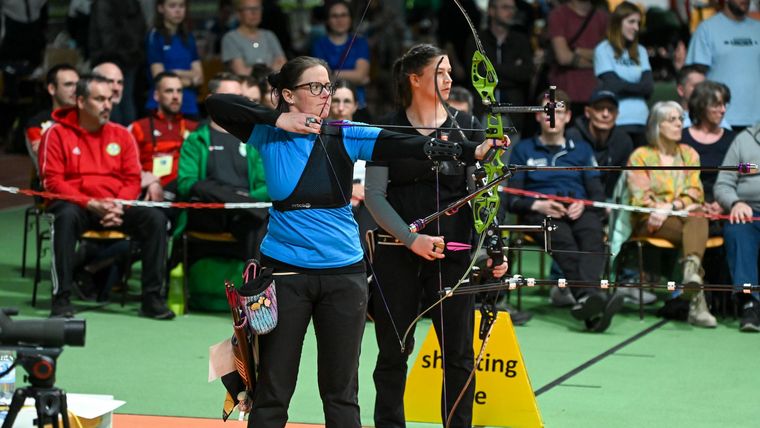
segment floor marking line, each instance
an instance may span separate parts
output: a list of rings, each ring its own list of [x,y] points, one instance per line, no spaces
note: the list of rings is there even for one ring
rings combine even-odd
[[[545,385],[534,392],[536,397],[550,390],[555,387],[610,355],[639,339],[667,324],[669,320],[663,319],[653,325],[594,357]]]

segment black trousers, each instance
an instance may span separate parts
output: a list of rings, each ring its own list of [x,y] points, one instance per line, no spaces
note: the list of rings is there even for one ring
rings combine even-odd
[[[317,342],[318,382],[327,428],[357,428],[361,426],[358,399],[358,365],[365,323],[368,296],[366,273],[337,275],[316,275],[310,274],[276,275],[275,280],[279,315],[278,324],[272,332],[259,336],[260,354],[259,376],[248,426],[256,428],[284,427],[288,418],[288,408],[296,385],[304,338],[309,322],[313,320]]]
[[[252,209],[220,210],[216,209],[209,209],[189,210],[188,215],[188,229],[198,231],[214,233],[227,232],[231,233],[242,246],[242,259],[260,258],[260,244],[265,234],[268,215],[268,208],[254,208]],[[203,202],[228,202],[232,203],[251,202],[257,202],[249,196],[238,192],[233,188],[208,180],[200,180],[191,188],[191,200]],[[203,255],[194,253],[195,260]]]
[[[600,253],[604,251],[603,235],[601,218],[598,213],[586,209],[578,219],[572,220],[565,218],[551,220],[558,228],[550,234],[551,248],[555,250],[587,251]],[[605,261],[604,255],[592,255],[555,252],[550,255],[559,265],[566,279],[579,281],[600,281]],[[539,213],[531,213],[522,218],[528,224],[540,224],[545,217]],[[577,298],[600,290],[592,288],[578,288],[570,287],[573,295]],[[543,245],[543,234],[535,234],[535,238]]]
[[[379,350],[375,369],[373,374],[376,392],[374,415],[375,427],[405,427],[404,407],[403,402],[408,365],[407,360],[414,346],[413,329],[407,340],[405,354],[400,352],[400,336],[418,314],[424,295],[430,303],[438,299],[439,286],[451,287],[459,280],[469,264],[469,254],[446,252],[446,258],[441,262],[424,260],[403,246],[391,246],[377,244],[374,257],[374,272],[379,290],[373,290],[372,300],[377,342]],[[461,295],[448,298],[429,313],[443,353],[445,380],[441,396],[441,413],[444,425],[449,412],[472,370],[474,361],[473,349],[474,297],[470,295]],[[473,395],[476,382],[471,382],[452,418],[451,427],[471,427]]]
[[[143,303],[150,303],[160,298],[166,277],[167,221],[162,211],[156,208],[138,207],[125,207],[122,226],[113,229],[123,231],[131,236],[134,240],[139,241],[142,255],[142,281]],[[73,203],[62,201],[54,201],[47,210],[54,214],[54,229],[51,235],[53,250],[53,298],[69,299],[73,277],[75,247],[82,233],[91,229],[103,229],[97,216],[89,211]]]

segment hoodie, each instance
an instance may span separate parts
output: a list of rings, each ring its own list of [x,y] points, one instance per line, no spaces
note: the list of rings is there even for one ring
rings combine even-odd
[[[573,140],[583,140],[588,142],[592,145],[597,164],[601,166],[622,166],[627,165],[628,159],[633,150],[633,143],[629,135],[617,127],[613,127],[607,141],[601,142],[595,141],[589,130],[589,119],[585,117],[578,117],[574,122],[574,126],[566,131],[566,137]],[[600,177],[605,189],[605,195],[607,199],[612,199],[613,192],[620,175],[620,172],[606,172],[602,171]]]
[[[85,207],[90,199],[114,198],[130,200],[136,199],[140,192],[140,165],[136,143],[129,131],[121,125],[109,122],[102,126],[98,131],[90,132],[80,127],[78,123],[78,112],[76,108],[66,108],[53,111],[54,123],[43,136],[39,152],[39,166],[43,186],[47,191],[74,197],[79,205]]]

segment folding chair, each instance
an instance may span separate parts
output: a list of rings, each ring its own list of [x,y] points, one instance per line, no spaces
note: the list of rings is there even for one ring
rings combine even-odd
[[[128,234],[114,230],[87,230],[81,235],[80,240],[104,241],[112,241],[125,240],[129,241],[129,256],[125,258],[125,265],[123,268],[121,306],[123,307],[126,303],[128,292],[128,281],[131,275],[131,257],[134,242]],[[35,270],[32,300],[32,307],[36,306],[37,292],[39,283],[41,282],[41,258],[43,251],[42,244],[45,240],[49,241],[54,227],[54,215],[50,213],[42,212],[36,215],[36,253]],[[39,219],[42,218],[48,222],[48,228],[42,231],[39,226]],[[55,268],[51,262],[51,270]]]

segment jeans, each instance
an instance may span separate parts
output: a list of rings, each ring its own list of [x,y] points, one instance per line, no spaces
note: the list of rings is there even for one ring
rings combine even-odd
[[[760,279],[758,276],[758,256],[760,253],[760,222],[754,222],[743,224],[731,224],[726,222],[723,229],[724,237],[724,243],[727,255],[727,259],[735,290],[740,291],[743,284],[748,283],[753,285],[757,285]],[[756,291],[751,294],[756,300],[760,301],[760,293]],[[760,213],[755,210],[752,217],[759,217]]]

